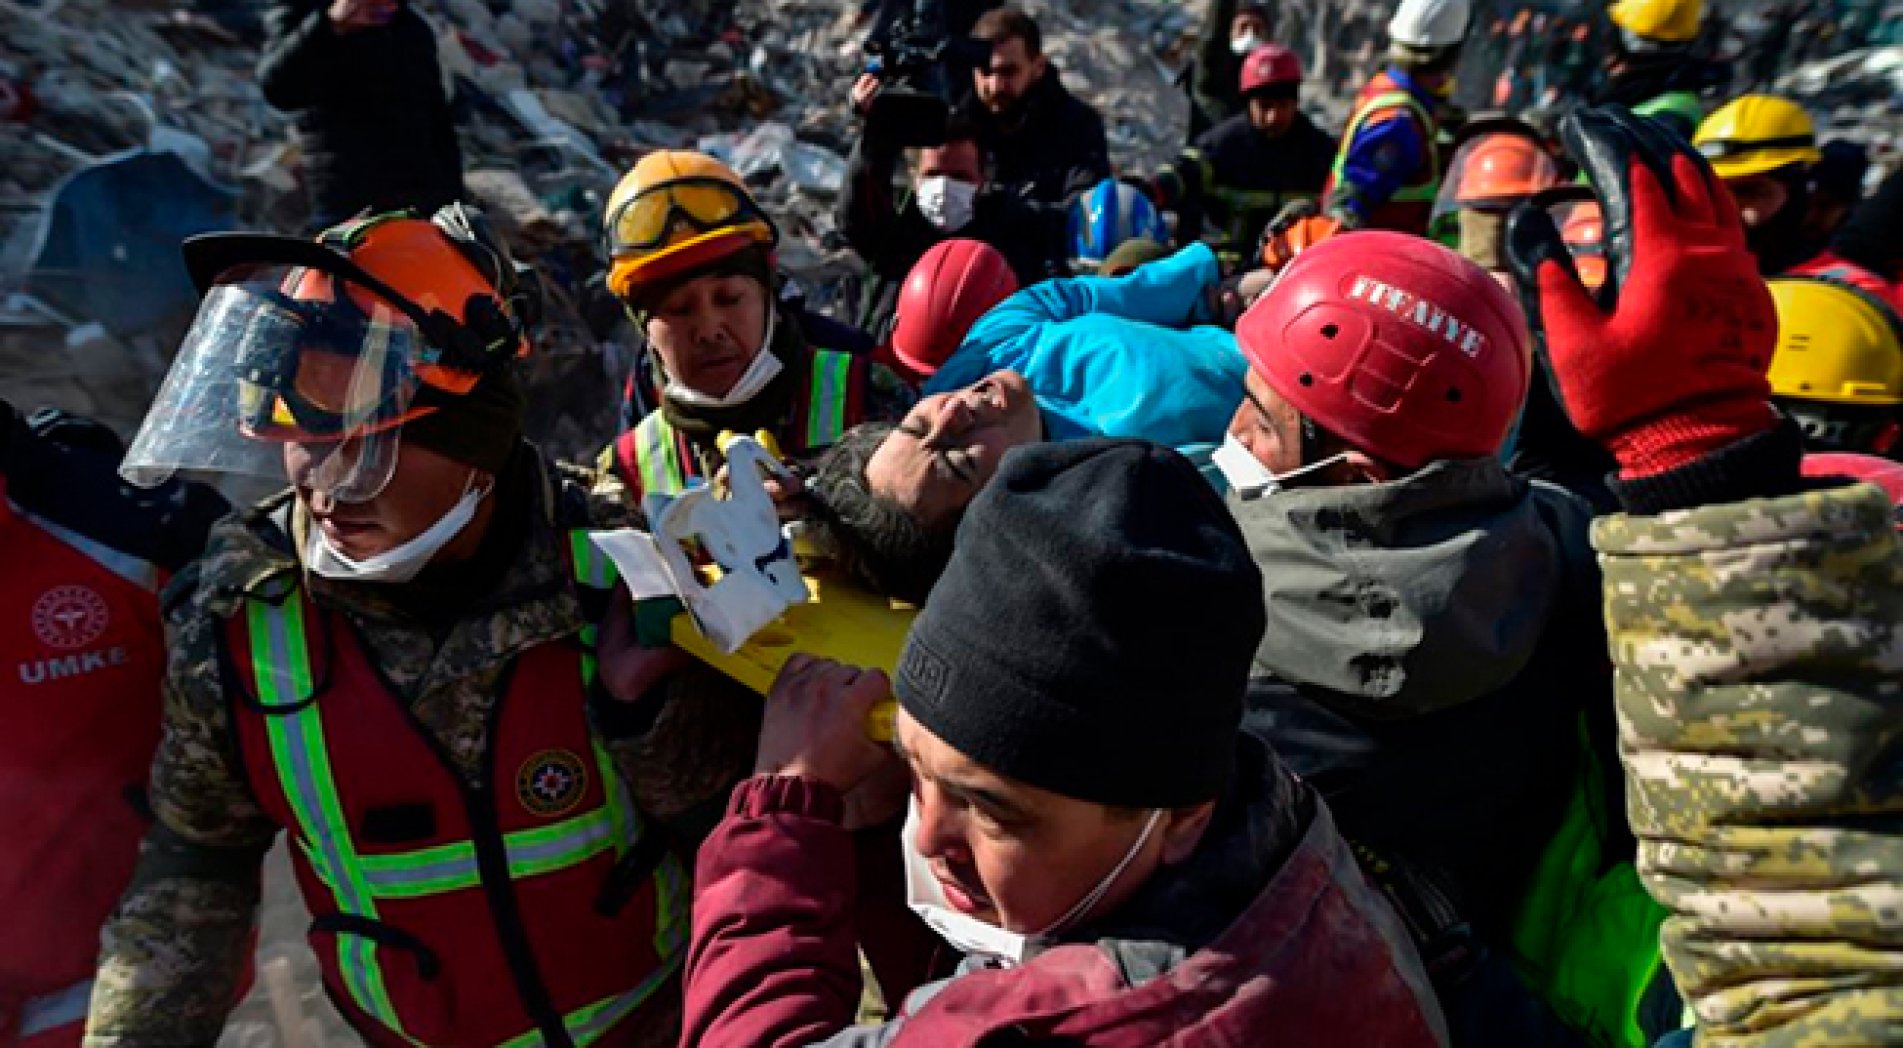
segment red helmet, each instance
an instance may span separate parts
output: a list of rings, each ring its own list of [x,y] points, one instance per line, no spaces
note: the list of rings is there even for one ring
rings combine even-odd
[[[1280,44],[1266,44],[1251,51],[1244,61],[1241,72],[1240,93],[1246,96],[1262,88],[1285,84],[1299,84],[1303,77],[1303,69],[1297,54]]]
[[[1019,288],[1016,276],[1004,257],[989,244],[969,239],[948,239],[929,249],[908,273],[898,299],[892,346],[895,360],[917,378],[929,377],[959,347],[970,328],[980,317]]]
[[[1829,452],[1807,454],[1802,458],[1801,471],[1804,476],[1816,478],[1845,477],[1876,485],[1886,493],[1896,508],[1897,528],[1903,531],[1903,463],[1871,455],[1855,453]]]
[[[1447,249],[1421,238],[1381,230],[1338,234],[1301,253],[1239,323],[1236,336],[1251,366],[1278,394],[1315,423],[1382,460],[1413,470],[1435,460],[1478,457],[1497,453],[1521,407],[1531,376],[1531,341],[1523,315],[1511,296],[1484,270]]]

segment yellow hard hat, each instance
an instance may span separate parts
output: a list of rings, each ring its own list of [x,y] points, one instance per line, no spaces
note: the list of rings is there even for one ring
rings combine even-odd
[[[1808,113],[1794,101],[1773,95],[1747,94],[1726,104],[1707,117],[1697,128],[1693,141],[1721,179],[1741,179],[1770,172],[1794,164],[1815,164],[1823,158],[1817,144],[1814,124]]]
[[[1644,39],[1669,44],[1689,43],[1698,36],[1703,12],[1703,0],[1615,0],[1607,10],[1608,16],[1614,25]]]
[[[778,241],[777,229],[733,170],[711,156],[689,151],[657,151],[646,156],[615,186],[606,206],[604,238],[610,262],[608,289],[625,299],[642,285],[662,281],[720,259],[755,244],[771,249]]]
[[[1767,375],[1775,396],[1844,404],[1903,405],[1903,342],[1899,341],[1899,318],[1872,297],[1834,281],[1805,278],[1779,278],[1768,281],[1779,319],[1778,344]]]

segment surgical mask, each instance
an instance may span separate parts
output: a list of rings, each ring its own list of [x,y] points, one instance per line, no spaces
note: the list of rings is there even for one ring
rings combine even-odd
[[[475,473],[471,472],[463,494],[456,504],[427,530],[393,549],[359,560],[337,549],[314,521],[310,525],[305,544],[306,564],[311,572],[322,577],[343,581],[400,584],[411,581],[433,557],[470,524],[481,501],[493,489],[473,490]]]
[[[1326,469],[1347,459],[1347,454],[1343,452],[1280,474],[1274,473],[1261,463],[1250,450],[1232,434],[1227,434],[1223,443],[1211,456],[1211,460],[1235,494],[1245,502],[1272,494],[1287,486],[1289,481]]]
[[[1110,890],[1149,840],[1164,810],[1153,810],[1138,837],[1122,858],[1096,886],[1065,913],[1042,930],[1032,934],[1016,933],[951,909],[927,859],[914,846],[919,819],[916,797],[910,801],[901,840],[908,906],[946,942],[966,955],[976,955],[1007,968],[1021,966],[1053,937],[1086,915]]]
[[[767,318],[760,348],[746,370],[732,388],[724,395],[717,397],[699,392],[670,379],[666,389],[666,395],[680,404],[691,406],[721,408],[743,405],[759,394],[782,370],[783,364],[771,350],[776,331],[778,310],[770,301],[767,306]]]
[[[934,227],[942,232],[955,231],[970,223],[974,217],[977,188],[974,184],[945,176],[930,176],[919,181],[914,200],[920,212]]]
[[[1241,37],[1233,38],[1230,44],[1231,53],[1240,57],[1246,56],[1263,44],[1262,39],[1252,33]]]

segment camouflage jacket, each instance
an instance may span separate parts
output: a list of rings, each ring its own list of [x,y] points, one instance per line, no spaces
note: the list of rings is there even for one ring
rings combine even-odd
[[[1665,958],[1698,1019],[1700,1046],[1876,1045],[1903,1041],[1903,728],[1903,558],[1888,501],[1873,487],[1859,485],[1643,517],[1615,516],[1597,521],[1593,534],[1603,562],[1608,631],[1616,664],[1622,752],[1628,780],[1630,821],[1640,840],[1639,869],[1649,891],[1671,912],[1661,934]]]
[[[219,658],[225,620],[240,611],[244,596],[304,584],[319,606],[338,610],[359,628],[367,653],[464,772],[473,777],[486,761],[488,715],[511,658],[532,646],[577,634],[586,618],[565,552],[568,529],[622,527],[627,516],[618,499],[590,494],[575,481],[593,476],[553,470],[535,458],[534,516],[494,595],[438,637],[390,603],[375,585],[340,583],[304,573],[283,528],[286,495],[227,518],[214,529],[203,557],[175,579],[165,596],[168,649],[162,740],[154,762],[150,794],[155,818],[132,882],[102,934],[102,952],[85,1042],[91,1046],[212,1044],[231,1005],[257,908],[261,858],[281,828],[258,806],[235,748]],[[652,725],[632,737],[603,736],[638,806],[664,820],[723,804],[728,790],[750,770],[759,719],[759,699],[707,671],[677,675],[641,702],[661,704]],[[290,531],[301,539],[306,518],[293,509]],[[671,1043],[671,1033],[657,1031],[654,1043]]]

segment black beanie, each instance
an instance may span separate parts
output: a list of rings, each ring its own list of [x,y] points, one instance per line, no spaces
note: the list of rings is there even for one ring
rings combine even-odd
[[[430,449],[451,459],[492,474],[500,473],[522,435],[526,399],[511,364],[488,373],[464,396],[450,396],[428,391],[424,403],[435,405],[437,409],[403,424],[402,442]]]
[[[1070,798],[1143,809],[1189,806],[1218,798],[1229,780],[1251,661],[1265,626],[1262,580],[1234,519],[1195,468],[1170,449],[1138,441],[1093,440],[1034,444],[1013,450],[963,516],[950,562],[913,626],[897,671],[894,689],[903,708],[938,739],[998,773]]]

